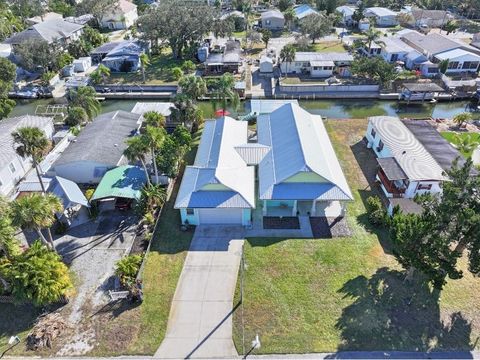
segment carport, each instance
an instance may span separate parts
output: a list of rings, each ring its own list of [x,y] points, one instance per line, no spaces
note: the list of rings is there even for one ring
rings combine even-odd
[[[96,201],[99,206],[100,210],[126,209],[130,208],[132,202],[140,199],[141,195],[141,190],[147,181],[146,175],[143,169],[137,166],[126,165],[124,166],[120,166],[107,172],[106,172],[92,196],[91,201]]]

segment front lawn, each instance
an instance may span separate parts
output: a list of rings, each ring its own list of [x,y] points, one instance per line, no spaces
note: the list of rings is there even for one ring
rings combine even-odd
[[[147,66],[145,71],[146,85],[175,85],[179,82],[172,78],[171,71],[174,67],[181,67],[186,60],[179,60],[172,57],[171,51],[164,50],[161,54],[150,56],[150,65]],[[107,78],[105,82],[106,84],[125,85],[138,84],[140,87],[143,83],[143,79],[141,69],[136,72],[124,73],[112,73],[109,78]]]
[[[308,50],[306,51],[313,52],[324,52],[322,53],[331,52],[346,52],[346,51],[342,43],[338,41],[326,41],[317,43],[313,44],[310,44]],[[296,47],[297,51],[305,51],[303,50],[299,50],[297,45],[293,45]]]
[[[455,146],[458,147],[459,143],[459,139],[458,139],[457,135],[461,138],[463,138],[470,137],[472,141],[476,141],[476,142],[480,143],[480,133],[460,132],[461,133],[451,132],[446,131],[448,132],[441,132],[442,137],[443,137],[449,142]],[[472,154],[471,150],[470,152],[461,151],[462,155],[466,157],[470,157]]]
[[[326,352],[341,350],[427,350],[456,349],[467,350],[477,346],[475,340],[480,334],[480,280],[468,274],[461,280],[450,280],[445,289],[439,294],[419,282],[405,283],[402,269],[390,253],[388,232],[372,229],[366,220],[364,202],[367,197],[376,191],[371,189],[375,164],[371,151],[366,149],[362,140],[367,124],[365,119],[355,120],[329,120],[326,124],[337,154],[356,199],[348,206],[348,221],[353,233],[352,237],[332,239],[276,239],[260,238],[248,239],[245,245],[245,256],[247,267],[245,275],[244,298],[245,348],[249,350],[251,341],[258,332],[262,345],[258,353],[293,353]],[[240,306],[234,314],[234,340],[238,351],[242,352],[242,311]],[[238,288],[235,301],[239,300]]]

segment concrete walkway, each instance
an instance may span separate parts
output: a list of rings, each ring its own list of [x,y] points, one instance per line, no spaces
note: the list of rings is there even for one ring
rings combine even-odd
[[[155,356],[161,358],[207,358],[234,357],[238,356],[232,340],[232,315],[234,310],[233,299],[240,262],[243,243],[244,231],[242,227],[224,226],[199,226],[196,230],[179,280],[171,307],[166,336]]]

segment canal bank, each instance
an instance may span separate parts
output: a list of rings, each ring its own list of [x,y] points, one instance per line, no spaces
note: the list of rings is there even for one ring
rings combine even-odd
[[[380,100],[371,99],[373,100],[335,99],[337,100],[299,100],[300,105],[312,113],[320,115],[327,118],[336,119],[364,118],[370,116],[377,116],[381,115],[396,116],[403,118],[451,118],[460,113],[468,111],[470,102],[466,101],[459,101],[432,103],[414,104],[401,104],[396,101]],[[45,105],[51,103],[53,99],[42,99],[38,100],[21,100],[17,101],[17,105],[9,116],[11,117],[28,114],[34,114],[38,105]],[[137,100],[106,100],[102,102],[102,113],[118,110],[130,111],[134,106],[137,101],[144,101],[139,99]],[[204,113],[204,117],[208,118],[213,117],[214,110],[210,102],[200,102],[199,106]],[[237,111],[229,110],[234,115],[248,113],[248,101],[243,101]],[[474,119],[480,120],[480,111],[473,114]],[[147,102],[152,100],[144,100]]]

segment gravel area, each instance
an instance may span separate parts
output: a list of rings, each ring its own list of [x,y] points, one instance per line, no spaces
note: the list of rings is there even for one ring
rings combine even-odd
[[[328,238],[343,237],[347,237],[352,235],[351,231],[347,223],[346,218],[337,218],[315,217],[310,217],[310,222],[314,238]]]
[[[88,325],[89,317],[99,308],[109,302],[107,291],[113,289],[113,277],[116,262],[129,252],[134,240],[135,228],[138,219],[130,213],[118,212],[110,212],[99,216],[96,220],[76,227],[69,230],[68,233],[55,241],[56,248],[75,275],[76,281],[76,292],[74,297],[62,311],[69,323],[78,330],[65,344],[58,354],[63,355],[81,355],[91,350],[91,342],[95,340],[95,335]]]

